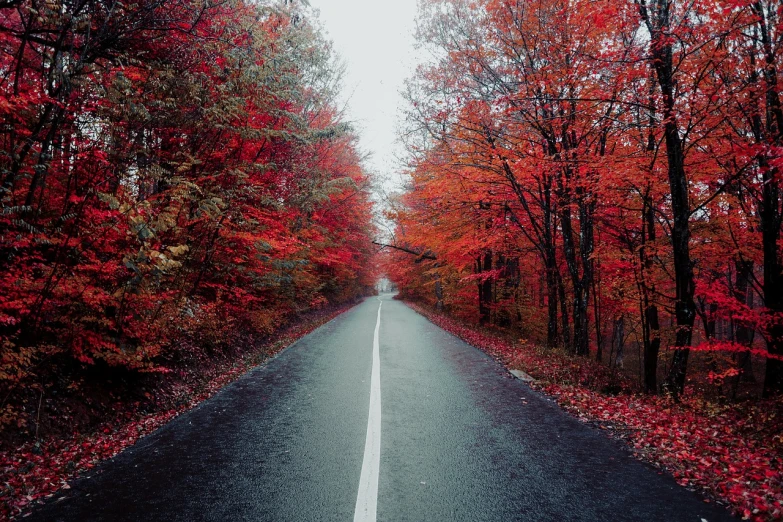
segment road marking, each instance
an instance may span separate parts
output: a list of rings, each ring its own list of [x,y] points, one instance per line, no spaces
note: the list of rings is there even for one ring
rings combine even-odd
[[[371,376],[369,412],[364,455],[355,510],[354,522],[376,522],[378,484],[380,456],[381,415],[379,335],[382,300],[379,305],[373,340],[372,367]]]

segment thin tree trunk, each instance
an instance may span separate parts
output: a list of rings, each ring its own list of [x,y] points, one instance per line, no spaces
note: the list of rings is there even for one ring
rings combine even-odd
[[[647,251],[647,244],[654,242],[656,235],[654,214],[648,191],[645,198],[642,227],[643,231],[643,243],[640,252],[642,271],[642,282],[644,314],[643,320],[645,324],[644,333],[644,383],[646,394],[657,394],[658,390],[657,379],[657,373],[660,345],[660,327],[657,307],[652,301],[650,296],[654,293],[654,287],[648,281],[649,272],[652,268],[653,260]]]
[[[569,320],[569,316],[565,292],[565,286],[561,276],[557,272],[557,285],[561,311],[562,333],[562,341],[564,349],[570,349],[571,344]]]
[[[675,108],[675,85],[672,41],[669,35],[670,13],[673,3],[669,0],[655,0],[648,9],[646,0],[639,2],[642,18],[647,25],[650,35],[650,58],[653,64],[663,100],[664,139],[666,148],[668,173],[673,222],[671,239],[672,245],[676,296],[675,303],[676,330],[675,335],[675,348],[669,373],[664,382],[664,388],[676,398],[684,391],[693,327],[696,314],[694,298],[695,288],[692,262],[690,256],[690,213],[687,176],[685,172],[683,143],[679,133],[677,114]]]

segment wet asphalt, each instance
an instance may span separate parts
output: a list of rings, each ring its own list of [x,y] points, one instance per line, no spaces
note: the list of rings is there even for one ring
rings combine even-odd
[[[516,379],[492,359],[435,326],[389,295],[383,295],[380,332],[381,418],[381,447],[377,521],[669,521],[710,522],[734,520],[725,510],[676,485],[673,479],[633,459],[619,443],[562,412],[553,402]],[[377,297],[369,299],[323,326],[211,398],[92,471],[90,476],[76,481],[24,520],[42,521],[353,521],[367,429],[373,333],[379,304]]]

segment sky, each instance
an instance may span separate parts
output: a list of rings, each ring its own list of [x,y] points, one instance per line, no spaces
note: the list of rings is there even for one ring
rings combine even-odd
[[[415,66],[414,33],[417,9],[416,0],[310,0],[310,5],[321,12],[319,18],[337,53],[346,65],[346,72],[343,84],[343,94],[347,107],[347,119],[354,123],[359,135],[362,152],[370,153],[366,165],[371,173],[387,180],[399,177],[398,159],[401,155],[401,147],[397,144],[396,133],[400,110],[405,105],[400,93],[404,86],[404,80],[411,75]]]

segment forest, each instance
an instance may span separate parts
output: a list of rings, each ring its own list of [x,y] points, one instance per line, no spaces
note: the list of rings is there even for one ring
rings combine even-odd
[[[387,252],[389,272],[403,294],[473,323],[514,330],[535,343],[631,370],[644,391],[678,397],[696,388],[724,397],[776,396],[783,392],[783,247],[781,243],[783,114],[779,81],[783,59],[783,14],[779,2],[748,0],[674,2],[667,0],[556,1],[446,0],[425,3],[417,37],[430,56],[406,85],[409,103],[404,138],[411,160],[409,185],[393,198],[389,214],[396,227]]]
[[[638,458],[672,474],[678,482],[728,506],[744,520],[779,520],[783,513],[783,424],[783,240],[783,108],[781,98],[783,55],[783,3],[768,0],[428,0],[421,4],[416,37],[424,60],[406,84],[407,107],[401,134],[409,159],[406,186],[390,195],[386,212],[392,231],[381,241],[385,271],[414,308],[442,327],[499,360],[575,416],[625,442]]]
[[[0,1],[0,298],[0,428],[5,442],[44,434],[46,428],[76,429],[78,405],[95,401],[95,384],[127,388],[109,390],[145,402],[140,383],[176,378],[183,366],[212,358],[270,334],[301,315],[350,302],[373,288],[372,206],[355,134],[335,103],[341,75],[330,47],[304,5],[297,2],[254,3],[237,0],[143,0],[136,2],[80,0]],[[46,408],[55,399],[61,410]]]
[[[513,369],[531,373],[532,386],[584,421],[625,441],[637,456],[748,520],[776,520],[783,516],[783,160],[783,3],[763,0],[420,0],[416,34],[421,62],[405,85],[400,137],[405,149],[404,184],[382,201],[341,95],[342,64],[319,21],[318,9],[301,0],[0,0],[0,519],[18,516],[98,464],[197,404],[370,294],[385,275],[414,310]],[[375,337],[393,335],[382,328],[379,302]]]

